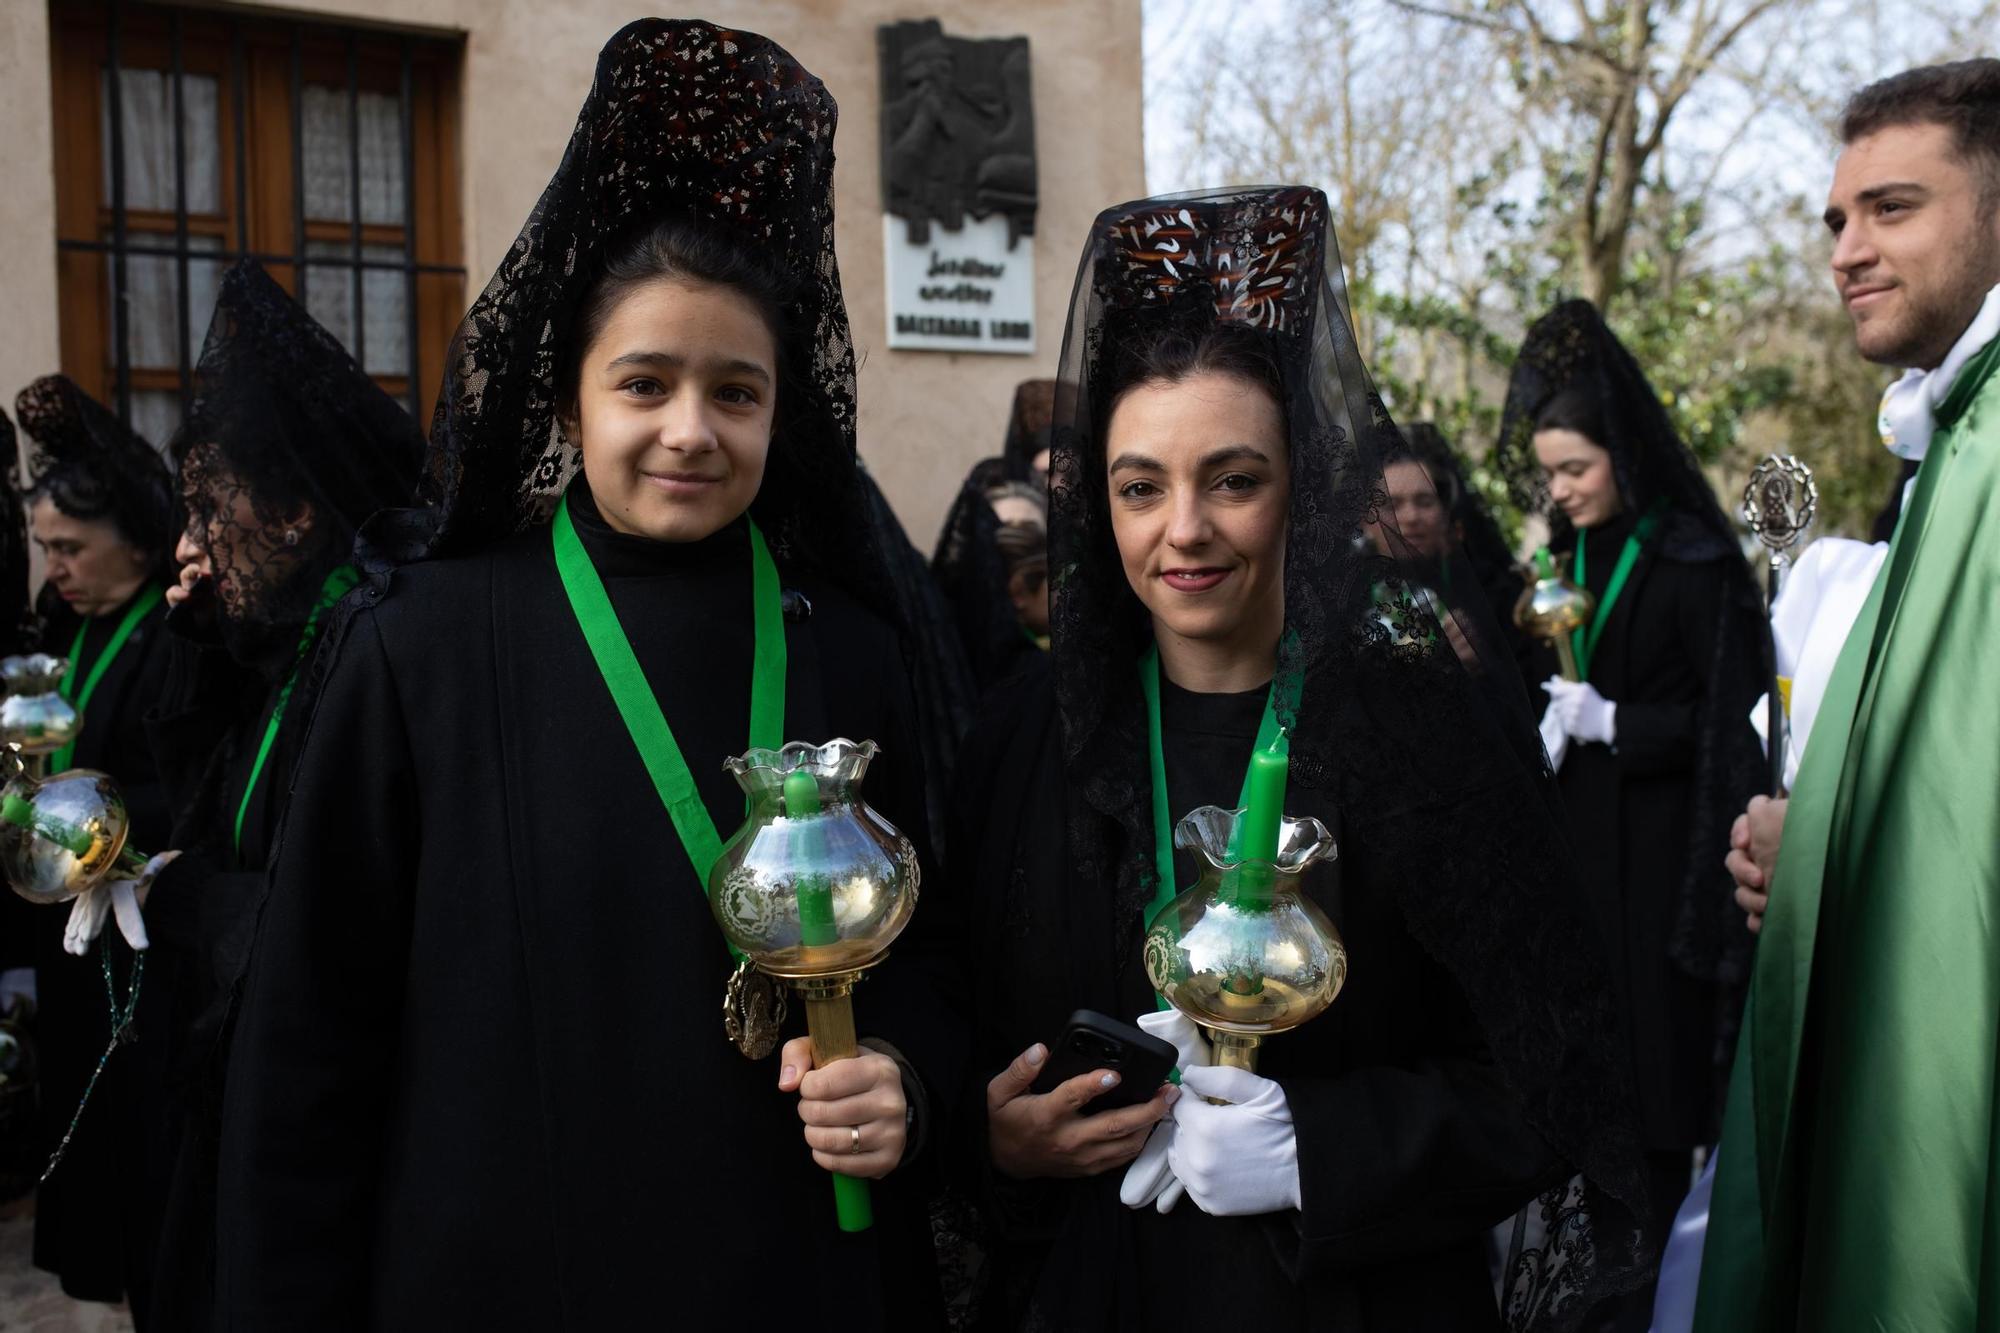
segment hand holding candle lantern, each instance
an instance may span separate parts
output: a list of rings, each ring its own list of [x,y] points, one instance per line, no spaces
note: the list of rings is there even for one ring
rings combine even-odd
[[[1558,653],[1563,679],[1574,682],[1581,680],[1572,640],[1574,632],[1589,624],[1598,604],[1594,595],[1567,578],[1567,556],[1553,556],[1545,546],[1537,550],[1533,567],[1527,572],[1528,585],[1514,607],[1514,623],[1532,636],[1551,642]]]
[[[791,985],[804,1000],[816,1067],[857,1054],[850,994],[867,969],[881,961],[914,909],[921,875],[909,840],[860,799],[859,788],[877,746],[838,738],[820,747],[794,741],[775,751],[755,749],[725,762],[748,796],[749,816],[729,840],[708,876],[712,911],[727,940],[760,970]],[[859,1231],[870,1225],[871,1213],[866,1181],[834,1175],[837,1217],[842,1230]]]
[[[1158,992],[1207,1032],[1219,1064],[1255,1071],[1257,1051],[1265,1037],[1294,1028],[1324,1011],[1339,993],[1347,972],[1347,954],[1336,928],[1301,890],[1304,870],[1336,854],[1332,836],[1317,819],[1286,819],[1282,813],[1288,762],[1276,745],[1253,754],[1242,811],[1203,807],[1188,814],[1175,829],[1175,846],[1199,852],[1204,864],[1197,884],[1165,906],[1152,922],[1143,951],[1149,979]]]

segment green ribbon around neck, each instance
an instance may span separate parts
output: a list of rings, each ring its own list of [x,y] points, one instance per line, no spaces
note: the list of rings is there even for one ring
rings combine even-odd
[[[164,590],[159,584],[150,584],[143,588],[128,608],[102,652],[91,666],[78,693],[72,693],[81,668],[81,656],[91,619],[87,617],[78,630],[70,654],[70,668],[59,684],[58,693],[74,705],[79,715],[85,713],[99,683],[142,619],[163,600]],[[52,754],[49,769],[50,774],[66,771],[73,762],[75,745],[73,741]]]
[[[1578,629],[1571,637],[1579,675],[1583,680],[1589,680],[1592,657],[1601,640],[1604,629],[1646,542],[1658,527],[1662,517],[1661,509],[1655,508],[1642,517],[1624,543],[1603,596],[1589,625]],[[1580,587],[1586,587],[1586,533],[1579,530],[1576,547],[1575,582]]]
[[[1156,883],[1154,895],[1145,915],[1148,928],[1159,912],[1177,896],[1173,856],[1173,821],[1169,807],[1160,710],[1160,671],[1157,647],[1149,645],[1140,660],[1141,685],[1147,707]],[[1296,672],[1283,672],[1275,676],[1268,693],[1252,754],[1275,749],[1278,754],[1289,754],[1289,735],[1282,719],[1295,719],[1303,684]],[[1239,808],[1248,802],[1249,771],[1246,758],[1246,773],[1238,801]]]
[[[253,797],[282,724],[298,672],[306,661],[325,612],[360,581],[359,571],[352,564],[342,564],[329,573],[301,631],[290,668],[279,690],[240,800],[233,824],[232,847],[240,855],[244,823]]]
[[[571,608],[605,684],[678,835],[705,893],[709,872],[722,852],[722,839],[701,798],[690,769],[617,616],[602,579],[574,528],[566,496],[550,527],[556,566]],[[764,539],[754,520],[748,520],[752,560],[752,593],[755,631],[749,726],[749,748],[777,749],[783,744],[787,652],[778,575]]]

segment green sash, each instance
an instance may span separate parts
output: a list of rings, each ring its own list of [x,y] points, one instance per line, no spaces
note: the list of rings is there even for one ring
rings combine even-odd
[[[280,688],[246,782],[233,823],[232,846],[240,856],[243,825],[254,794],[281,726],[298,671],[305,663],[324,613],[359,582],[359,572],[352,564],[342,564],[329,573],[303,627],[295,652],[292,666]]]
[[[556,564],[567,598],[595,662],[705,893],[710,868],[721,855],[722,840],[702,800],[689,767],[617,616],[603,582],[573,526],[566,496],[550,527]],[[777,572],[759,528],[751,519],[752,591],[755,630],[748,746],[769,749],[782,747],[787,653]]]
[[[70,656],[70,669],[59,684],[58,692],[64,699],[71,700],[80,716],[85,713],[99,683],[137,626],[152,609],[162,601],[165,591],[158,584],[149,584],[138,594],[125,613],[102,652],[88,670],[79,693],[71,693],[82,667],[80,659],[90,619],[86,618],[76,634]],[[75,745],[74,741],[52,753],[49,769],[51,775],[65,771],[73,764]]]

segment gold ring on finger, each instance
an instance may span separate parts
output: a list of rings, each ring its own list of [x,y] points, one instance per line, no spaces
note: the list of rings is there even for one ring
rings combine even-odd
[[[850,1126],[851,1139],[849,1151],[850,1155],[858,1154],[862,1151],[861,1142],[861,1133],[858,1126]]]

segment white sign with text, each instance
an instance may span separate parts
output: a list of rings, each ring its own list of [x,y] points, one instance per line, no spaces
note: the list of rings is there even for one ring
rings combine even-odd
[[[997,213],[983,220],[969,218],[957,232],[933,224],[928,244],[912,244],[904,218],[885,214],[885,267],[887,276],[888,346],[893,349],[1028,354],[1035,352],[1033,236],[1023,236],[1009,249],[1007,219]]]

